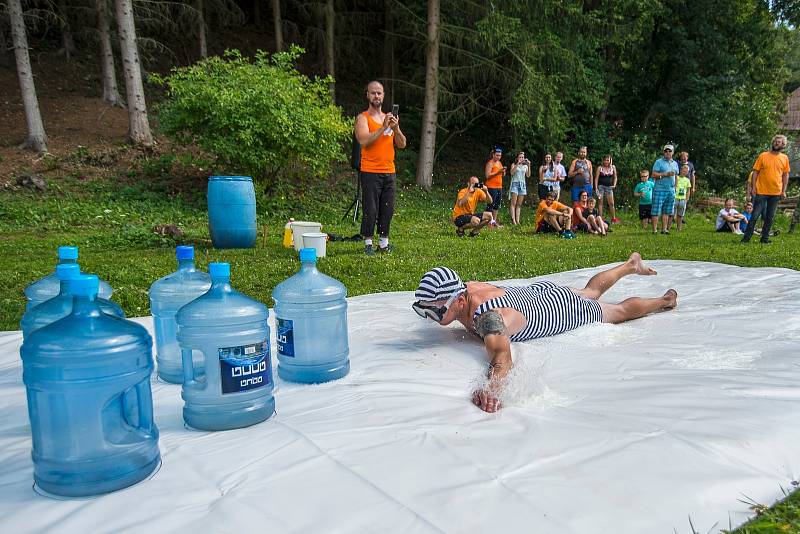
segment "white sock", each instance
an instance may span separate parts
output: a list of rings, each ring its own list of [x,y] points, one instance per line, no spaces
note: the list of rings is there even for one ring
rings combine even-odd
[[[388,237],[380,237],[379,240],[379,246],[380,248],[384,248],[388,246],[389,241]]]
[[[366,246],[370,246],[374,243],[373,242],[371,238],[368,238],[364,240],[365,247]]]

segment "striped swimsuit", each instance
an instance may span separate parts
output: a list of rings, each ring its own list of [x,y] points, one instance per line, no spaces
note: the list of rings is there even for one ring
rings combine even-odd
[[[478,307],[473,316],[473,324],[479,315],[487,311],[499,308],[509,308],[519,311],[528,319],[524,328],[508,338],[512,341],[521,341],[560,334],[586,324],[602,321],[602,313],[600,305],[596,300],[586,299],[573,292],[570,288],[545,281],[521,287],[500,287],[505,290],[505,295],[488,300]]]

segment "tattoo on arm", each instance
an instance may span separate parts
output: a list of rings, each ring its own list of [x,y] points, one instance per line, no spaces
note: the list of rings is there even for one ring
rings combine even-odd
[[[491,334],[504,335],[506,330],[503,318],[497,311],[490,310],[479,315],[475,320],[475,330],[481,338]]]

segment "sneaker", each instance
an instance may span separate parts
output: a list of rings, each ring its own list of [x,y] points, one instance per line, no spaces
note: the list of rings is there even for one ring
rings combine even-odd
[[[669,230],[662,230],[663,231],[660,233],[665,234],[669,235],[668,234],[670,233]]]
[[[459,237],[464,237],[466,231],[460,228],[457,228],[456,231],[456,235]]]
[[[734,234],[738,235],[742,235],[745,233],[743,232],[742,231],[737,229],[734,233]]]
[[[365,254],[368,256],[374,256],[375,254],[375,250],[372,244],[368,244],[370,245],[365,245]]]
[[[762,238],[760,241],[760,243],[765,244],[771,244],[772,242],[773,241],[768,238]]]
[[[750,243],[749,242],[750,240],[751,239],[745,236],[745,237],[742,238],[740,242],[744,244]]]
[[[615,217],[611,219],[611,223],[619,223],[621,222],[619,218]]]
[[[776,229],[776,230],[770,232],[770,236],[778,236],[780,233],[780,229]]]
[[[393,252],[394,248],[395,247],[391,244],[387,244],[387,246],[385,247],[381,247],[379,246],[377,250],[381,253],[389,253]]]

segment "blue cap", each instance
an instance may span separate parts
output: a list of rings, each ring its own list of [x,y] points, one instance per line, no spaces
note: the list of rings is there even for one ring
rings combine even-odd
[[[497,146],[496,146],[493,151],[494,152],[496,152],[503,153],[503,149],[501,147]]]
[[[78,248],[73,246],[59,246],[58,249],[58,259],[78,259]]]
[[[225,262],[213,262],[209,264],[209,273],[212,278],[230,278],[230,264]]]
[[[176,256],[177,260],[185,260],[194,259],[194,250],[193,246],[176,246]]]
[[[92,297],[96,296],[98,292],[99,282],[98,276],[82,274],[72,278],[69,282],[70,293],[74,296],[87,296]]]
[[[301,262],[311,262],[316,263],[317,256],[315,248],[302,248],[299,252],[299,258]]]
[[[67,280],[73,279],[81,274],[79,265],[74,263],[68,264],[60,264],[56,266],[56,274],[58,279],[62,281]]]

